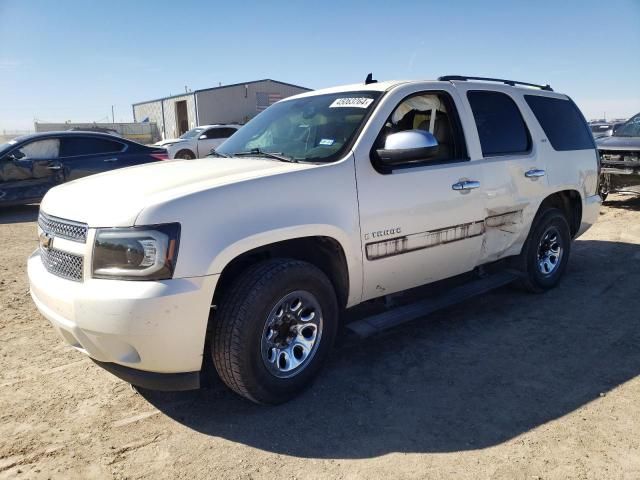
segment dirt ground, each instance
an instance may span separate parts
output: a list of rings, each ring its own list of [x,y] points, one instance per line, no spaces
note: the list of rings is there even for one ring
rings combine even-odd
[[[258,407],[232,394],[221,385],[193,392],[177,393],[137,392],[64,344],[30,301],[25,270],[26,257],[36,248],[35,206],[0,211],[0,478],[302,478],[378,478],[639,479],[640,470],[640,198],[614,196],[603,209],[599,223],[574,244],[568,272],[560,287],[543,295],[531,295],[504,288],[365,341],[348,339],[335,348],[331,362],[314,386],[296,400],[278,407]]]

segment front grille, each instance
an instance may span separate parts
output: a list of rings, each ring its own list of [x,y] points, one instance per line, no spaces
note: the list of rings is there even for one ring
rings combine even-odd
[[[48,215],[41,211],[38,220],[38,224],[43,231],[56,237],[59,237],[78,242],[85,243],[86,241],[88,226],[85,224],[62,219]]]
[[[54,249],[41,248],[40,249],[42,262],[48,272],[60,277],[71,280],[81,282],[83,279],[83,257]]]
[[[602,163],[605,164],[619,166],[628,166],[633,167],[640,166],[640,152],[632,151],[613,151],[601,150],[600,153]]]

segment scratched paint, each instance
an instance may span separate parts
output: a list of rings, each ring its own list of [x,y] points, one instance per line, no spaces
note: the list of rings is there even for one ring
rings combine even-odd
[[[477,221],[436,230],[407,235],[383,241],[371,243],[366,245],[366,255],[368,260],[374,260],[418,250],[429,248],[482,235],[484,232],[484,221]]]

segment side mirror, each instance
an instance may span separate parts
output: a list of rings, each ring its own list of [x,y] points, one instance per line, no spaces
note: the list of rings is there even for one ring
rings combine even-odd
[[[201,136],[200,134],[199,140],[203,140],[207,139],[207,135],[206,134],[202,134]]]
[[[16,150],[8,154],[6,158],[11,161],[17,161],[25,157],[25,154],[19,150]]]
[[[430,159],[437,155],[439,146],[437,140],[430,132],[422,130],[409,130],[391,134],[387,136],[385,143],[384,149],[378,149],[377,154],[382,164],[389,166],[395,166],[418,161]]]

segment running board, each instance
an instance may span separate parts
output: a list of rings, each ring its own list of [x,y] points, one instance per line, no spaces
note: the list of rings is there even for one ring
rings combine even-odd
[[[506,270],[470,282],[452,289],[445,294],[429,298],[405,305],[347,324],[346,327],[362,338],[365,338],[393,327],[425,316],[439,310],[467,300],[475,296],[485,293],[513,282],[520,276],[518,272]]]

